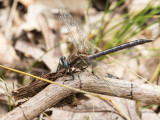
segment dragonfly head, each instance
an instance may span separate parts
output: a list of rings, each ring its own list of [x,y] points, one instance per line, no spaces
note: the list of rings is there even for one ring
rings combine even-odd
[[[63,68],[68,68],[68,61],[67,63],[66,58],[67,57],[63,56],[60,58]]]
[[[63,56],[59,59],[63,62],[64,61],[66,61],[66,57],[64,56]]]

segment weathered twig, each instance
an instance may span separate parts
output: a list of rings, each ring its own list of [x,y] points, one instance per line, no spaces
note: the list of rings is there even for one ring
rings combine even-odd
[[[56,85],[50,84],[50,85],[46,87],[46,88],[36,95],[23,104],[18,107],[10,112],[5,116],[0,119],[3,120],[11,120],[9,119],[16,120],[23,120],[28,119],[26,120],[32,119],[41,113],[48,108],[55,105],[61,100],[73,93],[77,93],[75,91],[62,87]],[[117,89],[120,93],[120,97],[148,103],[155,103],[159,104],[160,102],[160,87],[155,85],[143,84],[137,84],[122,80],[114,79],[109,79],[108,82]],[[99,94],[108,95],[113,95],[112,91],[111,90],[107,85],[107,81],[101,80],[87,72],[81,72],[83,73],[79,73],[75,74],[75,78],[74,80],[65,82],[66,85],[69,86],[80,89],[90,92],[94,92]],[[64,80],[71,79],[71,77],[64,77],[58,79],[59,83],[63,84]]]
[[[50,84],[50,83],[36,79],[35,79],[30,83],[17,89],[12,91],[12,94],[16,101],[17,100],[22,99],[30,97],[32,97],[42,90],[47,86]],[[51,81],[54,81],[58,78],[64,75],[62,74],[65,74],[64,71],[61,72],[49,73],[41,75],[40,77],[43,78],[47,79]]]

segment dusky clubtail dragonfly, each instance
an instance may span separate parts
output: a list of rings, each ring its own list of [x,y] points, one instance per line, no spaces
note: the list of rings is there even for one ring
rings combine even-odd
[[[64,24],[68,30],[68,32],[70,36],[71,41],[77,49],[78,51],[76,55],[74,55],[70,56],[67,60],[63,55],[60,59],[60,62],[58,67],[57,68],[57,72],[61,70],[62,69],[66,69],[66,73],[67,72],[72,74],[73,70],[82,70],[88,68],[86,67],[91,67],[93,71],[93,73],[99,77],[101,79],[103,79],[107,81],[107,78],[116,78],[113,74],[107,73],[108,68],[106,67],[104,70],[104,64],[102,64],[103,67],[100,66],[101,62],[98,62],[93,59],[95,59],[101,56],[118,51],[124,49],[132,47],[146,43],[151,42],[153,41],[151,40],[147,40],[143,39],[137,40],[120,45],[101,52],[89,55],[87,55],[88,50],[90,52],[95,51],[95,45],[89,42],[85,39],[87,37],[85,32],[83,28],[78,25],[77,23],[67,11],[63,9],[59,9],[60,18],[61,18]],[[112,88],[108,81],[107,84],[109,86],[113,93],[119,96],[119,94],[116,88]],[[74,76],[73,77],[74,79]]]

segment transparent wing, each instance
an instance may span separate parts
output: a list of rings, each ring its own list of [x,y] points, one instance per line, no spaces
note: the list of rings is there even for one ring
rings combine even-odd
[[[92,69],[93,73],[101,79],[106,81],[106,82],[108,86],[111,90],[113,93],[114,94],[118,96],[120,96],[121,95],[119,91],[121,89],[116,89],[118,88],[113,86],[115,85],[113,85],[112,86],[110,81],[113,79],[114,80],[118,78],[114,75],[114,73],[111,67],[112,66],[109,66],[102,62],[94,61],[96,60],[92,60],[90,61],[91,63],[90,67],[92,67]],[[112,83],[113,84],[113,81]]]
[[[86,40],[87,36],[87,32],[81,27],[78,24],[72,17],[67,10],[61,8],[60,10],[59,8],[59,13],[60,17],[62,20],[64,24],[68,30],[69,36],[72,43],[73,43],[80,53],[89,53],[87,52],[94,53],[92,52],[96,50],[94,50],[95,48],[95,44],[91,43],[90,42]]]
[[[69,12],[64,9],[59,9],[60,18],[61,18],[64,24],[68,30],[71,42],[73,43],[80,53],[94,53],[96,46],[93,42],[90,42],[86,40],[88,34],[84,30],[83,28],[78,25],[78,24],[72,17],[69,13]],[[101,79],[105,80],[110,89],[111,89],[114,95],[115,93],[118,97],[120,95],[119,91],[110,84],[109,79],[112,78],[117,78],[113,76],[111,70],[107,65],[100,62],[95,61],[91,60],[88,61],[88,60],[82,58],[83,62],[84,62],[93,70],[94,74],[98,76]]]

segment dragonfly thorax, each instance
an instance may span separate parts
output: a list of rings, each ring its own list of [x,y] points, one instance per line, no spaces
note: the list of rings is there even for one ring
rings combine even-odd
[[[74,55],[70,58],[72,59],[69,59],[69,64],[70,68],[80,69],[84,69],[85,68],[90,64],[89,61],[88,57],[84,54],[77,54],[79,55]]]

